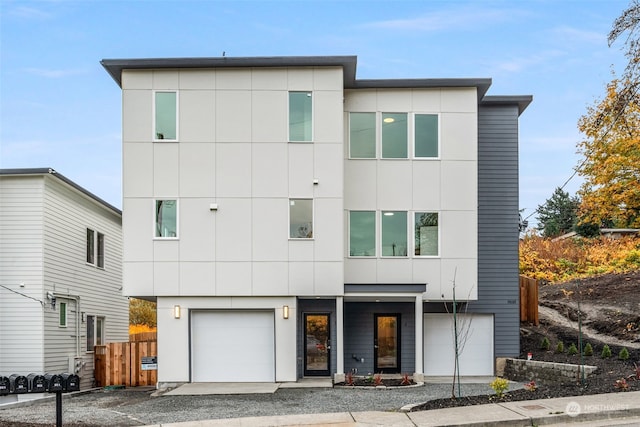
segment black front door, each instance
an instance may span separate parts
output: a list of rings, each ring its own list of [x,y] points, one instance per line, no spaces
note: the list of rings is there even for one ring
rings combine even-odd
[[[330,375],[330,318],[329,314],[304,314],[304,328],[305,332],[304,339],[304,376],[326,376]]]
[[[374,314],[374,371],[377,373],[400,373],[400,314]]]

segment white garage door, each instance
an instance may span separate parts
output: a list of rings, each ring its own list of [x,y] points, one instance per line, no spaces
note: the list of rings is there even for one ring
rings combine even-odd
[[[459,343],[463,342],[464,332],[468,331],[465,344],[459,356],[460,376],[490,376],[494,374],[494,362],[493,315],[463,314],[458,316],[459,332]],[[453,314],[424,314],[424,371],[427,376],[452,376],[454,372],[455,349],[454,342]]]
[[[266,311],[193,311],[191,319],[192,377],[192,382],[275,382],[274,345],[274,313]]]

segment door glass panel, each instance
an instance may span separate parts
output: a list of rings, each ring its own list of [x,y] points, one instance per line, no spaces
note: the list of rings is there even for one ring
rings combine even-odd
[[[305,357],[305,371],[310,374],[323,372],[326,373],[329,371],[329,316],[325,314],[316,315],[308,314],[305,317],[305,342],[306,346]]]
[[[398,339],[397,316],[377,316],[377,347],[376,366],[378,370],[389,369],[398,369],[398,353],[397,349]]]

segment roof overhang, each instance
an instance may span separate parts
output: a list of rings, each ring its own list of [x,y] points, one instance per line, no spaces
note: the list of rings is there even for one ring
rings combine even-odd
[[[426,290],[426,284],[344,284],[344,300],[348,302],[387,302],[391,301],[398,302],[415,302],[417,297],[421,297]]]
[[[518,105],[518,115],[521,115],[524,110],[529,106],[533,99],[532,95],[514,95],[512,96],[486,96],[482,99],[481,104],[483,106]]]

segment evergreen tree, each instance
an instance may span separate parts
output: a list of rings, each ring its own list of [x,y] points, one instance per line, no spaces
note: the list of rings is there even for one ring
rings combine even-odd
[[[555,190],[551,198],[547,199],[545,203],[537,208],[539,226],[542,230],[544,237],[554,237],[571,231],[577,222],[577,213],[580,203],[577,197],[570,197],[569,194],[558,187]]]

